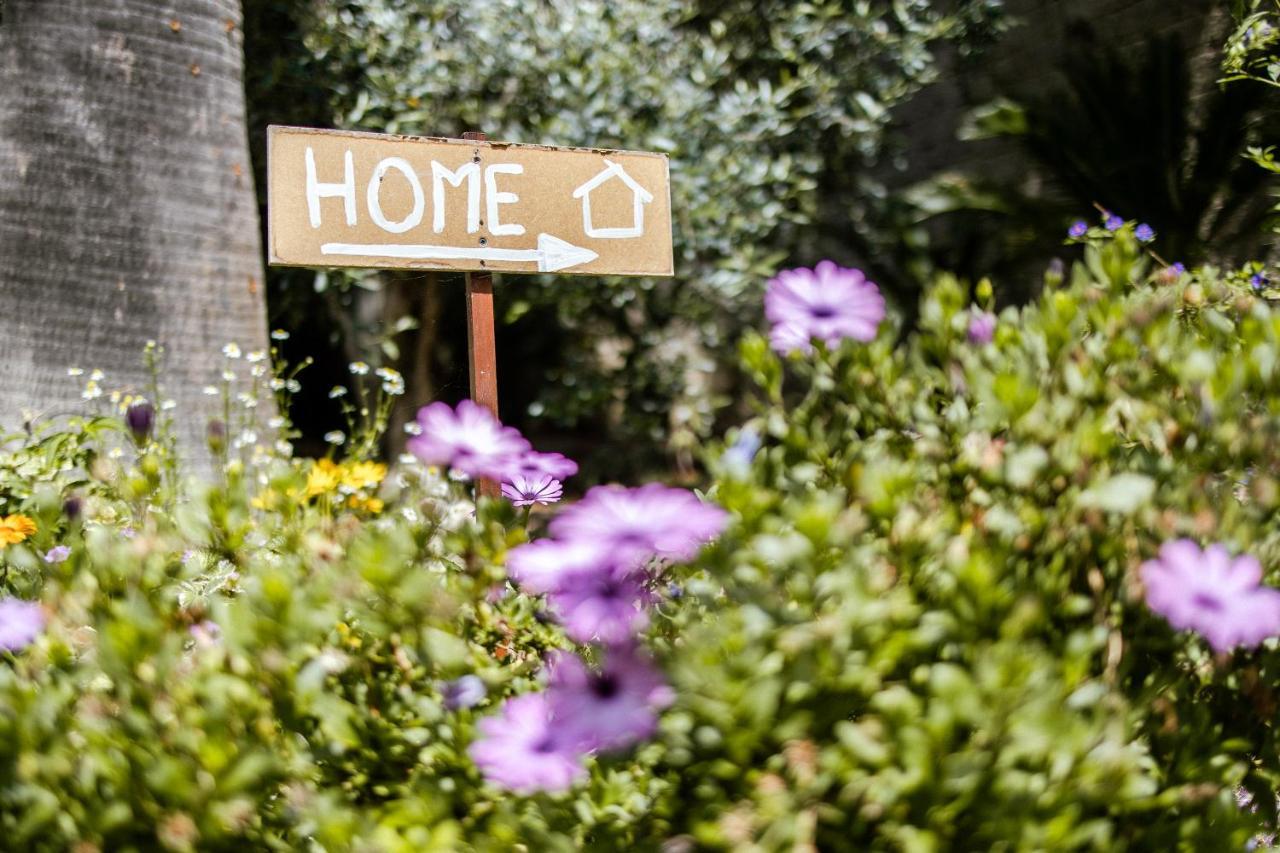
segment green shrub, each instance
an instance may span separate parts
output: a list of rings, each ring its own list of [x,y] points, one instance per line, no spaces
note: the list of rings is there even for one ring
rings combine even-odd
[[[626,753],[588,758],[589,779],[567,792],[519,796],[484,781],[467,754],[480,719],[494,716],[506,696],[541,690],[548,651],[574,647],[539,599],[506,585],[506,554],[527,539],[525,518],[501,501],[470,502],[462,483],[408,459],[385,471],[239,450],[213,485],[179,488],[167,479],[163,441],[111,453],[116,418],[19,436],[0,462],[0,555],[5,593],[40,602],[47,623],[33,643],[0,660],[0,827],[10,849],[550,850],[591,849],[1237,849],[1274,819],[1277,640],[1216,654],[1196,632],[1178,632],[1147,606],[1139,569],[1166,541],[1185,537],[1257,556],[1273,583],[1280,568],[1275,512],[1280,314],[1244,274],[1153,268],[1129,227],[1087,234],[1085,260],[1029,307],[1001,312],[990,344],[969,330],[976,311],[959,281],[941,278],[923,299],[920,329],[900,342],[891,316],[873,340],[779,358],[755,332],[741,342],[743,368],[756,382],[755,415],[725,452],[708,455],[717,478],[707,497],[731,512],[728,528],[692,565],[666,569],[644,639],[676,691],[655,738]],[[471,709],[446,704],[449,682],[469,674],[483,681],[485,696]],[[1239,791],[1250,793],[1257,811],[1237,807]]]
[[[820,849],[1237,849],[1274,810],[1277,643],[1216,656],[1197,635],[1176,633],[1145,605],[1138,568],[1164,541],[1187,537],[1256,555],[1273,583],[1280,579],[1280,542],[1273,519],[1277,499],[1276,355],[1280,350],[1280,315],[1244,275],[1152,269],[1128,225],[1114,236],[1095,228],[1085,258],[1064,282],[1051,279],[1038,303],[1001,313],[990,345],[970,342],[967,287],[943,277],[922,301],[920,330],[900,347],[883,331],[876,342],[779,361],[759,336],[742,342],[743,362],[762,390],[755,426],[766,444],[748,470],[726,470],[712,496],[740,519],[687,582],[694,601],[679,617],[670,669],[681,701],[667,719],[668,753],[680,808],[673,826],[710,846],[739,849],[816,845]],[[1235,791],[1251,791],[1259,813],[1238,810]]]

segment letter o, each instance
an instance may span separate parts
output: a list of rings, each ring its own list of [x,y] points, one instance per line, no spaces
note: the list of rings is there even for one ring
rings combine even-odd
[[[385,231],[397,234],[405,232],[421,223],[425,210],[425,198],[422,186],[412,167],[403,158],[391,157],[379,162],[370,179],[367,190],[367,204],[372,221]],[[406,217],[398,222],[391,222],[385,217],[380,204],[380,190],[382,180],[390,169],[395,169],[401,172],[408,182],[414,197],[413,209]]]

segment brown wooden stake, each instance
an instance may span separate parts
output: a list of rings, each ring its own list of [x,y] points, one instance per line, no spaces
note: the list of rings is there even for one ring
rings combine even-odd
[[[468,350],[470,393],[472,400],[486,408],[497,418],[498,408],[496,342],[493,301],[493,281],[491,272],[469,272],[465,274],[468,327]],[[477,485],[478,496],[495,498],[500,496],[500,484],[483,478]],[[462,135],[465,140],[484,141],[487,135],[480,132],[467,132]]]

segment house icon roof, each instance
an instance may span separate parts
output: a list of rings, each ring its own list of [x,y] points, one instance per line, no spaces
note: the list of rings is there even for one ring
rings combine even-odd
[[[585,233],[591,237],[606,239],[622,239],[642,236],[644,228],[644,213],[643,206],[653,201],[653,195],[637,182],[618,164],[605,158],[606,167],[596,175],[573,191],[573,197],[581,200],[583,209],[583,225]],[[615,178],[620,179],[633,193],[633,221],[630,227],[618,227],[598,228],[594,226],[592,221],[590,197],[593,190],[608,181]]]

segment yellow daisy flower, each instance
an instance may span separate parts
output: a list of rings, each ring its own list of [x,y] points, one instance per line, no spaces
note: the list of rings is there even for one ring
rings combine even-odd
[[[13,544],[20,543],[36,532],[37,526],[32,518],[18,513],[0,517],[0,548]]]
[[[345,463],[342,469],[342,485],[354,491],[358,491],[375,487],[383,480],[387,472],[387,466],[382,463],[367,461]]]
[[[326,458],[314,461],[308,475],[305,491],[305,498],[315,497],[335,490],[341,481],[342,475],[341,468],[330,459]]]

